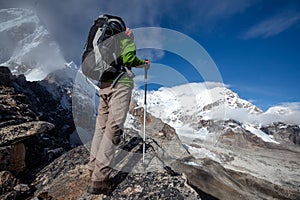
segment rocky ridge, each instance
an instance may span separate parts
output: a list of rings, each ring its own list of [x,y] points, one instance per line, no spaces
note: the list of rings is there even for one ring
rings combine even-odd
[[[0,153],[2,177],[3,185],[1,183],[2,191],[0,197],[6,199],[23,198],[31,193],[31,189],[28,185],[32,180],[36,172],[62,154],[70,149],[69,136],[74,129],[70,111],[61,107],[60,102],[56,99],[38,82],[27,82],[23,75],[17,76],[12,75],[7,67],[0,67]],[[3,187],[7,183],[23,183],[22,187],[15,188],[16,184],[11,184],[11,187]]]

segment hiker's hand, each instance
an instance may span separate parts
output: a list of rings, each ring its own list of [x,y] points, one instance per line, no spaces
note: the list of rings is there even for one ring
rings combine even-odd
[[[127,27],[125,33],[127,36],[133,40],[134,40],[134,36],[132,30]]]
[[[145,68],[147,71],[150,67],[150,61],[146,59],[145,62]]]

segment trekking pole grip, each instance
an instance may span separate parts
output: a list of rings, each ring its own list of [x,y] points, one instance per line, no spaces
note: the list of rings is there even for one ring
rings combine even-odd
[[[145,79],[147,79],[147,74],[148,66],[146,65],[149,65],[145,63],[145,69],[144,67],[145,73]],[[145,62],[150,61],[147,59],[145,59]]]

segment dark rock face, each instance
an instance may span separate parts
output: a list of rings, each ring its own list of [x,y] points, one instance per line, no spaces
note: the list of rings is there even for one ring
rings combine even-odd
[[[7,67],[0,67],[0,155],[1,163],[0,170],[11,170],[20,184],[15,187],[9,187],[4,184],[2,185],[6,194],[3,193],[1,199],[8,199],[23,198],[31,193],[31,188],[27,188],[26,184],[22,186],[22,182],[29,184],[37,170],[42,167],[66,151],[70,149],[68,138],[74,129],[73,123],[70,110],[61,107],[59,99],[55,99],[46,89],[37,82],[27,82],[23,75],[17,76],[13,76]]]
[[[48,165],[43,169],[39,172],[37,174],[35,179],[33,183],[37,189],[36,193],[41,193],[39,192],[43,190],[43,188],[47,187],[58,177],[65,174],[69,171],[73,170],[77,167],[75,166],[84,165],[88,163],[89,153],[86,146],[83,145],[76,148],[75,148],[64,154],[53,162]]]
[[[225,144],[238,146],[239,147],[262,147],[275,148],[279,146],[274,143],[269,143],[264,141],[260,138],[254,134],[249,132],[248,130],[244,128],[243,124],[235,120],[201,120],[191,126],[196,130],[198,130],[202,128],[206,128],[209,132],[214,133],[220,133],[217,139],[216,137],[217,142],[221,142]],[[256,128],[262,131],[268,135],[272,135],[275,141],[279,143],[282,147],[284,146],[288,148],[292,146],[299,146],[300,142],[300,127],[297,125],[288,124],[280,123],[275,123],[271,124]]]
[[[295,145],[300,146],[300,128],[298,125],[294,125],[281,123],[273,123],[273,124],[266,126],[262,127],[261,130],[270,135],[273,135],[274,138],[281,143],[284,143],[288,145]]]

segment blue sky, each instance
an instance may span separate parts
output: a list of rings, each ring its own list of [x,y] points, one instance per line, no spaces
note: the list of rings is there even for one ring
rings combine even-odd
[[[300,74],[300,1],[296,0],[192,0],[185,1],[181,0],[164,1],[158,0],[141,1],[137,0],[112,1],[96,0],[87,0],[83,1],[73,0],[64,1],[58,0],[12,0],[8,1],[0,0],[1,8],[14,7],[22,7],[31,9],[37,12],[45,26],[60,46],[67,61],[73,60],[76,64],[80,64],[81,55],[86,38],[88,30],[95,17],[103,13],[109,13],[121,16],[131,28],[149,27],[150,26],[166,28],[182,33],[197,41],[207,52],[215,63],[222,77],[224,83],[243,98],[251,101],[256,105],[264,110],[273,105],[291,102],[300,102],[299,78]],[[152,67],[158,67],[162,64],[175,68],[189,68],[190,63],[171,52],[163,52],[157,51],[158,56],[153,58],[153,62],[158,63]],[[202,81],[196,77],[193,77],[193,71],[190,72],[191,81]],[[138,55],[144,55],[141,50]]]

